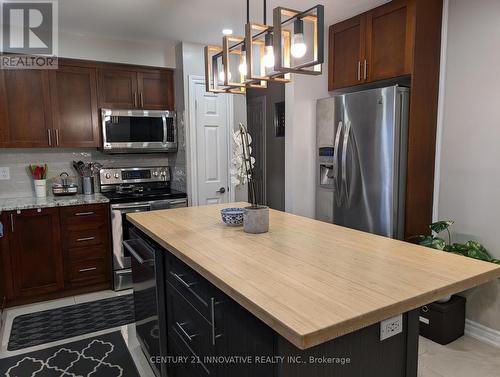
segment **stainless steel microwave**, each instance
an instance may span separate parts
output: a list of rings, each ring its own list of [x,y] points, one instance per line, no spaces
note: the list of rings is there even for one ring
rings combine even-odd
[[[174,111],[152,110],[119,110],[101,109],[101,115],[102,119],[103,151],[109,153],[144,153],[167,152],[173,152],[177,151],[177,136],[176,115]]]

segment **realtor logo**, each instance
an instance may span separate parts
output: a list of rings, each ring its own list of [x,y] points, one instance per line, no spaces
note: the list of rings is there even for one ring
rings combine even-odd
[[[20,55],[16,57],[9,55],[2,56],[2,68],[51,68],[48,65],[56,59],[52,58],[57,55],[58,49],[57,1],[53,0],[33,0],[29,2],[9,0],[1,0],[1,11],[1,52],[13,54],[23,54],[23,64],[19,64]],[[14,67],[12,61],[7,62],[6,57],[10,59],[16,59],[17,66]],[[48,57],[52,57],[51,62],[46,61]],[[21,66],[25,64],[29,66]]]

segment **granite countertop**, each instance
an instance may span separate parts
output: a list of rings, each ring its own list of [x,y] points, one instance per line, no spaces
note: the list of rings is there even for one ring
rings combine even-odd
[[[0,198],[0,213],[3,211],[20,210],[40,208],[58,207],[78,205],[83,205],[104,203],[108,203],[109,199],[99,193],[92,195],[84,195],[80,194],[71,196],[48,196],[45,198],[28,197],[10,198]]]
[[[500,266],[469,258],[346,228],[274,210],[269,210],[270,222],[269,232],[257,235],[245,233],[241,227],[229,227],[222,223],[219,212],[223,207],[247,207],[248,203],[229,203],[220,205],[182,208],[127,214],[128,219],[167,250],[176,256],[297,347],[303,350],[419,307],[451,294],[457,293],[500,277]]]

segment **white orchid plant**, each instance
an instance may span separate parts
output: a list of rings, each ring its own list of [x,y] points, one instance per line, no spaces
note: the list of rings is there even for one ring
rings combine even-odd
[[[253,171],[255,164],[255,158],[251,156],[252,150],[251,146],[252,139],[244,125],[241,122],[237,131],[232,131],[233,143],[233,150],[230,168],[231,179],[231,183],[237,186],[249,183],[249,195],[253,206],[257,206],[255,191],[255,183],[253,179]]]

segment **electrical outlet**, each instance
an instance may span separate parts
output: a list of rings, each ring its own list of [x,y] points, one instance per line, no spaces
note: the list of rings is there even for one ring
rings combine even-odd
[[[382,341],[403,332],[403,318],[402,314],[386,320],[385,320],[380,323],[380,340]]]
[[[10,180],[10,168],[8,167],[0,167],[0,180]]]

